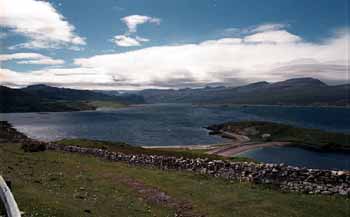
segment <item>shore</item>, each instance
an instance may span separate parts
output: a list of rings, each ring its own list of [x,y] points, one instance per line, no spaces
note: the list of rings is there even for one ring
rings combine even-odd
[[[269,142],[252,142],[250,138],[246,136],[226,131],[222,131],[220,135],[233,141],[226,143],[217,144],[197,145],[189,145],[167,146],[142,146],[142,148],[149,149],[173,149],[196,150],[201,150],[205,151],[205,153],[209,154],[213,154],[225,157],[231,157],[243,152],[255,149],[264,147],[281,146],[286,146],[292,144],[289,142],[281,142],[277,141]]]

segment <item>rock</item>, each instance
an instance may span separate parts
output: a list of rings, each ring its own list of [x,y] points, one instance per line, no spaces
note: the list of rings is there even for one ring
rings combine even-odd
[[[321,194],[326,195],[330,195],[332,193],[329,191],[322,191]]]
[[[345,190],[341,190],[340,189],[339,194],[343,196],[347,196],[349,193],[350,192]]]

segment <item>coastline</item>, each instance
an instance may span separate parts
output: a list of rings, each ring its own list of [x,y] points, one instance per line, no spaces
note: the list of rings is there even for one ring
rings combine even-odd
[[[189,145],[167,146],[141,146],[142,148],[149,149],[174,149],[195,150],[202,150],[206,152],[208,154],[213,154],[225,157],[232,157],[240,153],[264,147],[270,147],[279,146],[277,147],[285,146],[289,146],[292,144],[289,142],[277,142],[255,143],[243,143],[231,142],[233,143],[224,144],[220,144],[198,145]]]
[[[232,157],[240,153],[251,150],[264,147],[283,146],[288,146],[292,144],[289,142],[274,141],[268,142],[252,142],[249,137],[230,132],[220,131],[221,135],[226,138],[227,138],[233,141],[228,143],[223,143],[203,145],[197,144],[199,145],[189,145],[167,146],[141,146],[142,148],[149,149],[173,149],[196,150],[203,150],[207,154],[212,154],[221,156],[226,157]]]

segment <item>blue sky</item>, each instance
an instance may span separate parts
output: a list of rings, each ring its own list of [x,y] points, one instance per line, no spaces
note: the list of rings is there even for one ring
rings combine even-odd
[[[2,70],[0,77],[5,85],[20,86],[36,83],[45,83],[76,88],[115,89],[121,88],[134,89],[154,87],[165,88],[169,87],[202,86],[208,84],[238,85],[263,79],[273,81],[298,76],[313,76],[332,83],[343,83],[347,80],[349,60],[349,0],[270,0],[266,1],[256,0],[175,0],[106,0],[102,1],[88,0],[54,0],[46,1],[24,0],[0,0],[5,7],[5,13],[0,16],[0,24],[2,28],[0,57]],[[270,54],[271,59],[266,59],[265,54]],[[295,55],[282,54],[288,51]]]

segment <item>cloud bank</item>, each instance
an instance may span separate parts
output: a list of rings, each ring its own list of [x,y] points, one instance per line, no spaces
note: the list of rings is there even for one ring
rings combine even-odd
[[[21,85],[44,82],[48,80],[66,86],[85,88],[110,89],[115,88],[124,89],[138,89],[154,87],[162,88],[173,87],[195,86],[209,84],[237,85],[237,81],[244,83],[264,80],[271,81],[277,81],[294,77],[314,77],[327,82],[338,81],[347,82],[349,71],[349,46],[350,34],[348,28],[337,32],[331,37],[317,43],[304,41],[301,37],[289,32],[281,27],[277,28],[258,27],[260,31],[256,30],[240,37],[229,37],[205,41],[199,43],[168,46],[158,46],[120,53],[97,55],[87,58],[80,58],[73,60],[77,68],[48,69],[22,74],[15,72],[2,72],[1,76],[3,81],[9,83],[16,83],[15,77],[20,76],[19,81]]]
[[[67,47],[71,45],[75,46],[86,45],[85,39],[77,35],[74,31],[75,27],[68,22],[49,2],[32,0],[0,0],[0,6],[1,10],[0,17],[0,27],[8,28],[12,31],[23,36],[27,37],[30,41],[12,46],[8,49],[27,48],[59,48],[63,46]]]

